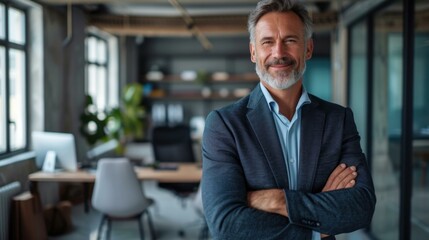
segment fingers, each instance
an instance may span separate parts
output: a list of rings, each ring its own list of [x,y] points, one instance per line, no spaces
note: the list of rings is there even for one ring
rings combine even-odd
[[[354,186],[355,184],[355,180],[352,180],[348,183],[347,184],[344,188],[350,188]]]
[[[353,166],[346,168],[340,173],[335,178],[331,186],[334,189],[340,189],[344,188],[346,188],[344,187],[357,177],[356,168]]]
[[[342,163],[332,172],[327,182],[321,192],[353,187],[356,183],[355,179],[356,179],[357,175],[356,168],[355,166],[348,167],[343,163]]]
[[[327,183],[326,182],[325,187],[327,186],[330,187],[333,183],[335,179],[346,167],[347,166],[343,163],[340,164],[340,165],[336,167],[329,177]]]

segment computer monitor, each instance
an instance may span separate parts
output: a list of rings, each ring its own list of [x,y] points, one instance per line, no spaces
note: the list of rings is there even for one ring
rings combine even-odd
[[[55,167],[68,171],[77,171],[77,160],[76,155],[75,140],[73,134],[67,133],[45,132],[40,132],[36,131],[32,133],[32,139],[33,149],[36,154],[36,165],[40,168],[42,167],[47,153],[51,151],[55,152],[56,156]]]

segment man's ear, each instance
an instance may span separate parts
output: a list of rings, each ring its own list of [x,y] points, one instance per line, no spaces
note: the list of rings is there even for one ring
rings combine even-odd
[[[249,43],[250,54],[251,56],[251,61],[254,63],[256,63],[255,48],[253,44],[251,43]]]
[[[314,46],[313,39],[311,38],[307,40],[306,53],[305,57],[307,61],[308,60],[311,59],[313,51]]]

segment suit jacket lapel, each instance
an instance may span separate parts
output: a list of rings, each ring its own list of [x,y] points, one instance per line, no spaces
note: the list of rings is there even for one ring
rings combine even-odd
[[[249,110],[247,117],[252,128],[264,152],[266,158],[276,181],[277,186],[280,188],[288,188],[288,180],[286,168],[279,139],[277,133],[274,121],[272,117],[272,114],[263,95],[259,85],[251,93],[248,106]]]
[[[298,190],[306,191],[311,193],[313,185],[316,172],[316,168],[318,163],[318,159],[321,147],[322,140],[325,121],[325,113],[317,107],[318,105],[318,101],[310,96],[311,103],[303,106],[301,114],[301,128],[300,151],[300,157],[298,179]]]

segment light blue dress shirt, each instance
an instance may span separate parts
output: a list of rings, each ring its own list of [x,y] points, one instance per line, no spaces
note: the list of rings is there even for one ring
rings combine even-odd
[[[299,161],[300,138],[301,118],[301,110],[302,106],[311,102],[305,89],[303,86],[301,96],[296,107],[295,113],[290,121],[283,115],[280,112],[279,106],[262,83],[260,83],[261,90],[265,98],[272,113],[282,148],[288,175],[289,186],[291,190],[296,190],[297,188]],[[313,231],[312,240],[321,240],[320,233]]]

